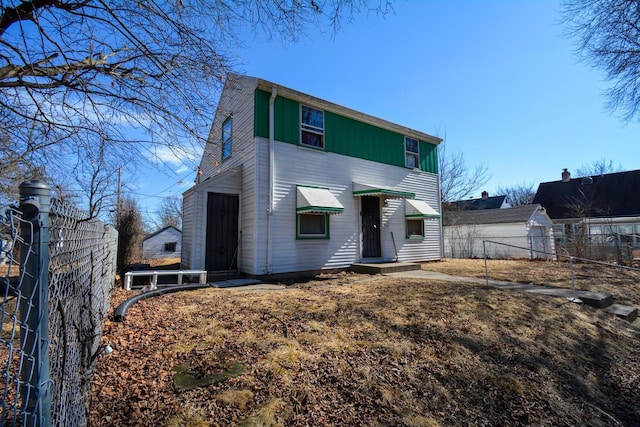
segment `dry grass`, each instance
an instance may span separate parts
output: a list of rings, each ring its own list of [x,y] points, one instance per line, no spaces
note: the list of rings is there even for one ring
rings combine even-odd
[[[618,303],[640,306],[640,270],[631,270],[618,267],[613,265],[609,266],[600,264],[574,263],[574,280],[576,288],[597,292],[607,292],[612,294]],[[487,268],[490,279],[528,283],[570,288],[572,283],[571,278],[571,268],[567,261],[562,262],[540,261],[487,260]],[[422,269],[462,276],[485,278],[485,265],[482,259],[465,260],[455,259],[447,259],[438,262],[422,263]]]
[[[211,289],[167,295],[143,301],[131,308],[123,325],[107,321],[104,339],[116,349],[111,356],[99,360],[93,385],[91,425],[243,425],[248,426],[311,425],[395,425],[418,426],[477,425],[633,425],[640,417],[639,401],[640,353],[637,345],[638,331],[628,324],[595,309],[561,302],[549,297],[492,289],[472,284],[375,277],[341,273],[322,277],[278,292],[243,292]],[[174,388],[172,367],[185,362],[204,377],[230,361],[238,361],[248,368],[244,374],[215,385],[184,391]],[[545,263],[512,262],[491,268],[515,281],[525,281]],[[454,274],[484,274],[484,266],[446,261],[436,266]],[[118,291],[117,300],[124,299],[123,291]]]

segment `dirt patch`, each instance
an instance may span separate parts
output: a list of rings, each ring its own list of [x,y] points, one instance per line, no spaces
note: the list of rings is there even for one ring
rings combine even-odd
[[[401,279],[340,273],[290,286],[284,291],[259,293],[214,289],[177,293],[142,301],[131,308],[124,324],[107,321],[103,341],[112,345],[116,351],[98,362],[91,395],[91,425],[211,426],[216,425],[398,425],[417,426],[480,425],[634,425],[640,417],[639,400],[640,363],[639,334],[626,323],[593,308],[571,304],[559,305],[555,298],[503,291],[472,284]],[[209,378],[235,364],[243,366],[241,374],[186,391],[175,386],[175,366],[187,366],[193,378]],[[499,269],[512,280],[528,280],[540,266],[524,262],[510,262]],[[474,262],[454,270],[448,262],[437,263],[449,273],[482,272]],[[118,289],[113,299],[114,305],[128,294]]]

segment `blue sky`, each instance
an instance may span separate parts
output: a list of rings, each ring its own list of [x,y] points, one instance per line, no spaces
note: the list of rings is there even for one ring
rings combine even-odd
[[[485,164],[491,177],[485,188],[491,195],[499,187],[558,180],[563,167],[571,171],[597,160],[606,159],[625,170],[640,169],[640,123],[622,121],[620,112],[607,111],[604,92],[610,85],[603,72],[593,69],[578,59],[573,40],[567,39],[559,13],[560,1],[529,0],[446,1],[395,1],[395,13],[382,18],[374,13],[362,13],[335,34],[328,28],[323,32],[314,28],[296,44],[271,41],[260,35],[247,34],[245,46],[237,50],[238,70],[378,117],[445,138],[448,152],[462,152],[469,166]],[[149,175],[135,184],[139,193],[160,196],[180,194],[193,184],[194,173],[192,160],[156,176]],[[139,198],[144,211],[153,214],[158,197]]]

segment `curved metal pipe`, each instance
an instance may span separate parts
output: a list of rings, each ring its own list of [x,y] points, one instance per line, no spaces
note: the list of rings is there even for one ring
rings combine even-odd
[[[216,287],[208,284],[193,284],[191,285],[185,285],[169,287],[155,290],[139,294],[129,298],[119,305],[116,310],[114,316],[114,320],[117,322],[123,322],[127,311],[131,306],[141,300],[165,294],[178,292],[180,291],[195,290],[210,287]]]

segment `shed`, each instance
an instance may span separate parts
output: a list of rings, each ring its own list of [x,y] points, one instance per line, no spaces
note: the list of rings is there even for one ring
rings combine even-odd
[[[443,216],[443,228],[445,256],[456,258],[462,258],[483,257],[485,247],[490,258],[538,258],[551,259],[555,257],[555,252],[552,223],[551,219],[539,204],[499,209],[488,209],[446,212]],[[483,246],[483,241],[492,241],[488,243]]]
[[[144,239],[142,244],[143,250],[143,255],[144,259],[173,258],[179,258],[181,254],[181,246],[182,234],[180,230],[172,226],[168,226],[157,231]]]

